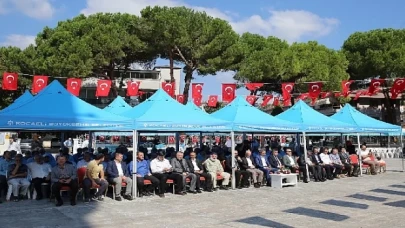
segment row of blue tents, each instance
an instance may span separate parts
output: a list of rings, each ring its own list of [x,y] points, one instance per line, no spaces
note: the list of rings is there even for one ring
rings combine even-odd
[[[239,97],[223,108],[211,114],[205,112],[191,102],[186,105],[180,104],[161,89],[148,99],[134,107],[129,106],[121,97],[117,97],[113,102],[104,109],[100,109],[84,101],[68,92],[56,79],[34,97],[27,91],[12,104],[8,107],[0,111],[0,130],[41,130],[80,131],[129,131],[136,130],[140,131],[173,132],[179,131],[190,132],[196,131],[201,132],[271,132],[294,133],[298,132],[319,133],[361,133],[365,132],[372,133],[401,133],[401,127],[380,121],[363,114],[347,104],[344,108],[330,118],[316,111],[304,102],[300,101],[284,112],[274,117],[249,104],[244,97]]]

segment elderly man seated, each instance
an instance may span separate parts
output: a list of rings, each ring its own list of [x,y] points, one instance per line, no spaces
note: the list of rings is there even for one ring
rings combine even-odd
[[[28,171],[28,167],[24,164],[23,165],[22,160],[23,156],[21,154],[17,154],[15,157],[14,161],[15,163],[10,165],[8,171],[8,184],[12,185],[12,189],[15,203],[21,199],[26,196],[30,183],[27,178]]]
[[[63,205],[63,201],[60,195],[60,190],[65,186],[70,188],[70,202],[72,206],[76,206],[76,195],[78,191],[77,171],[72,165],[67,163],[67,157],[62,155],[57,158],[57,166],[53,167],[51,174],[52,188],[52,192],[55,197],[57,201],[56,206],[58,207]]]
[[[187,191],[186,190],[186,178],[190,178],[190,187],[188,192],[191,193],[195,194],[197,193],[196,189],[196,185],[197,177],[194,173],[191,173],[191,170],[188,165],[186,160],[184,159],[183,158],[183,152],[176,152],[176,157],[171,159],[171,165],[173,169],[173,172],[177,174],[182,175],[183,179],[183,192]]]
[[[212,152],[210,156],[211,157],[202,163],[205,167],[207,171],[211,176],[214,190],[216,191],[218,190],[217,185],[217,175],[223,176],[224,180],[223,178],[221,189],[226,190],[228,190],[229,181],[230,177],[230,174],[225,172],[220,162],[217,158],[217,154],[216,152]]]
[[[366,145],[362,145],[361,148],[361,152],[360,150],[362,161],[363,163],[369,165],[370,167],[371,175],[375,175],[377,174],[377,170],[379,170],[379,162],[372,159],[372,153],[371,151],[367,151],[367,149]]]

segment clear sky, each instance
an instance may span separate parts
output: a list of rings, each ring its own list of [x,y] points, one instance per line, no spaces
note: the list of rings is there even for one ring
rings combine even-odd
[[[33,42],[37,33],[41,31],[44,26],[56,26],[58,21],[74,17],[81,13],[88,14],[99,12],[125,12],[139,15],[140,10],[148,5],[175,6],[187,6],[199,10],[204,10],[209,14],[229,21],[235,30],[239,33],[247,32],[258,33],[266,36],[273,35],[285,39],[289,42],[315,40],[331,48],[339,49],[347,37],[354,32],[387,27],[398,28],[405,28],[405,19],[404,15],[405,1],[401,0],[387,0],[383,1],[375,0],[251,0],[245,1],[223,0],[81,0],[0,0],[0,46],[15,45],[23,48]],[[207,96],[211,94],[221,94],[220,83],[225,82],[232,82],[233,72],[224,72],[216,76],[196,77],[195,82],[205,82],[203,94]],[[238,90],[238,94],[247,94],[244,88]],[[166,61],[160,60],[157,64],[167,64]]]

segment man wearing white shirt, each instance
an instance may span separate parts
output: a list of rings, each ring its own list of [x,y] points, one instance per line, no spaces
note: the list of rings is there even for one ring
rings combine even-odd
[[[370,166],[370,170],[372,175],[376,175],[377,174],[376,170],[379,170],[379,162],[377,161],[372,160],[372,153],[371,151],[367,151],[367,149],[366,145],[363,145],[362,144],[360,153],[361,157],[363,163],[368,165]]]
[[[175,187],[175,194],[184,195],[186,194],[183,192],[183,179],[182,175],[172,173],[174,172],[170,163],[167,159],[164,158],[164,153],[160,150],[157,154],[157,158],[153,159],[150,164],[151,172],[153,176],[160,180],[159,189],[159,196],[163,198],[166,191],[167,185],[166,183],[168,178],[174,181]]]
[[[52,167],[48,163],[44,163],[43,161],[43,157],[38,154],[34,157],[35,162],[30,162],[32,163],[27,164],[28,169],[29,169],[34,187],[36,192],[37,192],[37,196],[36,200],[40,200],[43,198],[42,187],[42,183],[46,183],[50,182],[50,179]]]
[[[20,144],[19,144],[17,139],[16,138],[12,138],[11,140],[10,138],[10,144],[8,148],[8,151],[14,151],[18,153],[16,154],[20,154],[22,153],[21,150]]]
[[[333,166],[332,162],[328,153],[329,151],[327,147],[326,147],[324,148],[323,149],[323,153],[319,153],[321,154],[319,156],[322,161],[323,165],[323,168],[325,168],[327,177],[327,179],[332,180],[334,179],[333,174],[334,167]]]
[[[230,147],[232,147],[232,143],[231,138],[228,138],[225,144],[226,148],[227,146],[228,152],[230,152],[232,148]]]

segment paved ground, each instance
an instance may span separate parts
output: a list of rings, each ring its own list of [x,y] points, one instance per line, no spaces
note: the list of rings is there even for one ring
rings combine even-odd
[[[137,227],[171,227],[175,228],[186,227],[214,227],[218,228],[235,227],[380,227],[401,227],[397,224],[402,218],[405,206],[405,183],[401,160],[387,160],[388,166],[387,173],[376,176],[367,176],[356,178],[348,178],[320,183],[300,183],[298,187],[290,187],[278,190],[265,187],[260,189],[251,189],[205,193],[198,195],[174,196],[168,193],[165,199],[154,197],[139,199],[132,201],[115,202],[108,198],[104,203],[96,202],[86,205],[80,202],[74,207],[68,205],[57,208],[47,201],[38,202],[29,200],[16,203],[10,202],[0,204],[0,227],[4,228],[49,227]]]

